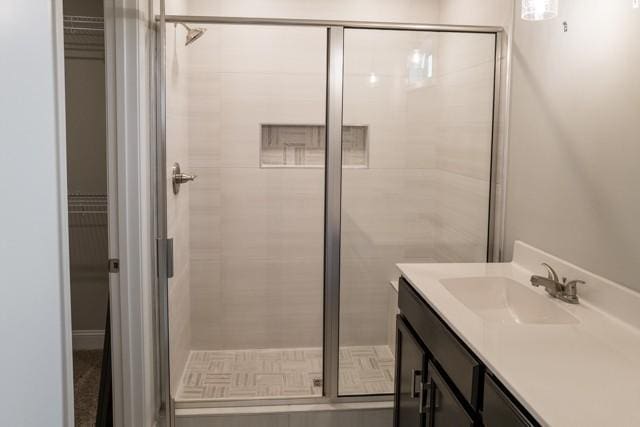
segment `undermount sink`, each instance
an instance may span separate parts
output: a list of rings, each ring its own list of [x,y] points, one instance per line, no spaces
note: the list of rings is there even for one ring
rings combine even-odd
[[[537,293],[510,278],[496,276],[498,277],[469,277],[444,279],[440,280],[441,284],[457,299],[468,308],[485,320],[495,322],[525,324],[574,324],[580,322],[573,315],[554,304],[549,297]]]

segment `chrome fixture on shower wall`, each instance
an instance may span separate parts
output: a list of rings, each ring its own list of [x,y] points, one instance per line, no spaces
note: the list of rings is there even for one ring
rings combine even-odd
[[[192,28],[187,25],[183,23],[175,23],[176,27],[178,24],[183,26],[187,31],[186,39],[185,42],[185,46],[186,46],[192,43],[198,39],[203,36],[206,31],[206,28]]]
[[[534,21],[548,20],[557,17],[558,13],[558,6],[559,0],[522,0],[521,17],[523,20]]]
[[[179,163],[175,162],[172,168],[172,172],[171,177],[172,181],[173,193],[177,195],[179,193],[181,185],[195,180],[197,176],[183,173],[181,171]]]

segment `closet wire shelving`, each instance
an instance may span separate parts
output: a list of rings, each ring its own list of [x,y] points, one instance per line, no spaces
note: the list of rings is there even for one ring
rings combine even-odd
[[[87,59],[104,60],[104,21],[103,17],[65,15],[63,19],[64,31],[65,53],[65,58],[70,59]]]
[[[71,267],[74,272],[89,274],[100,274],[106,272],[108,253],[108,221],[107,194],[81,194],[75,193],[68,196],[69,236],[69,246]]]

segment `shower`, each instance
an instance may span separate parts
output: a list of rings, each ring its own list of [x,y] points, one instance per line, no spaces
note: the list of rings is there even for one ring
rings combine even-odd
[[[187,25],[183,23],[178,23],[181,25],[187,30],[187,33],[185,42],[185,46],[186,46],[192,43],[201,37],[206,32],[206,28],[191,28]]]
[[[396,262],[482,262],[487,260],[496,37],[493,30],[482,33],[440,31],[442,27],[345,28],[330,22],[175,16],[166,18],[164,23],[187,28],[187,46],[208,28],[216,37],[199,45],[197,54],[189,54],[172,27],[161,57],[159,141],[157,202],[161,239],[173,239],[174,251],[158,251],[175,274],[160,274],[165,329],[162,362],[168,378],[163,398],[182,409],[192,405],[232,406],[244,401],[304,399],[315,402],[333,399],[391,399],[394,389],[398,275]],[[169,176],[175,161],[199,176],[198,180],[174,194]],[[468,154],[465,147],[472,141],[475,152]],[[370,73],[380,77],[370,86]],[[429,71],[429,55],[433,62],[433,77]],[[432,136],[444,132],[445,141]],[[472,59],[463,52],[474,51]]]

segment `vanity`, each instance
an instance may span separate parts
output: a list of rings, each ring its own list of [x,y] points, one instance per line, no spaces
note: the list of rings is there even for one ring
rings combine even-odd
[[[518,241],[512,263],[478,264],[400,264],[396,346],[396,380],[394,427],[446,426],[603,426],[640,426],[640,295]],[[560,275],[588,282],[578,290],[580,304],[571,304],[549,296],[544,290],[530,285],[531,275],[546,274],[542,262],[557,266]]]

